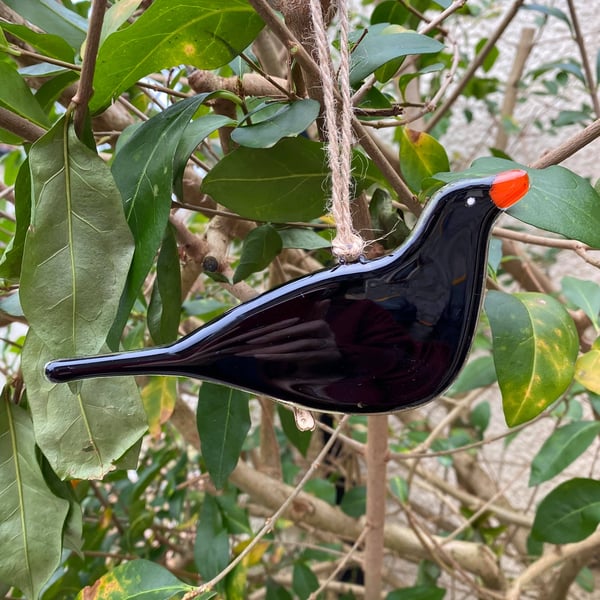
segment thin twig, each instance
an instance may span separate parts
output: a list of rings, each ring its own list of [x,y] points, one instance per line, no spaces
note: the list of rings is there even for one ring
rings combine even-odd
[[[24,118],[0,106],[0,126],[8,131],[29,142],[34,142],[45,134],[46,130]]]
[[[545,152],[542,156],[530,165],[531,168],[542,169],[560,163],[577,152],[600,136],[600,119],[599,118],[582,130],[568,139],[559,146],[553,150]]]
[[[319,453],[295,488],[293,493],[289,495],[279,508],[265,523],[258,533],[254,536],[252,540],[236,558],[223,570],[214,578],[185,595],[183,600],[191,600],[204,592],[212,589],[216,584],[224,579],[252,550],[264,536],[270,532],[277,521],[285,512],[295,499],[320,466],[321,462],[326,456],[337,439],[337,435],[342,429],[349,418],[347,415],[342,417],[334,433]]]
[[[319,594],[327,589],[331,584],[335,578],[345,567],[361,545],[369,529],[367,525],[363,530],[350,549],[344,556],[342,560],[338,564],[334,570],[324,582],[320,584],[319,588],[310,594],[307,600],[317,600]],[[322,550],[319,546],[320,552]]]
[[[75,104],[74,121],[75,130],[77,135],[81,136],[88,113],[88,104],[93,92],[93,80],[96,62],[106,5],[105,0],[92,0],[92,5],[86,42],[85,50],[80,78],[77,90],[71,101]]]
[[[588,90],[593,105],[596,118],[600,118],[600,103],[596,91],[596,84],[580,26],[575,6],[573,0],[567,0],[568,5],[576,41],[580,53]]]
[[[475,58],[469,66],[462,78],[445,102],[435,113],[427,124],[426,131],[430,131],[444,116],[460,96],[467,85],[490,52],[496,45],[499,39],[513,19],[516,15],[524,0],[515,0],[494,32],[489,38]]]

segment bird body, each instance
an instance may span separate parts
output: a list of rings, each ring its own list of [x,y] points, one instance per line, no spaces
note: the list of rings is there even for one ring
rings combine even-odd
[[[487,271],[487,247],[492,225],[501,210],[517,202],[529,189],[525,171],[513,170],[489,177],[450,184],[438,192],[427,205],[406,242],[390,255],[371,261],[340,265],[292,281],[239,305],[171,345],[102,356],[55,360],[46,366],[46,376],[54,383],[100,376],[154,374],[189,376],[225,384],[319,411],[351,413],[380,413],[418,406],[434,398],[450,386],[466,360],[476,328]]]

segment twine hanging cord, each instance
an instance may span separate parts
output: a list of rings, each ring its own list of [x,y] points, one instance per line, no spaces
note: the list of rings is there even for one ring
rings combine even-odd
[[[340,34],[339,101],[336,101],[336,74],[332,61],[320,0],[310,0],[310,9],[319,63],[322,67],[322,81],[325,131],[327,138],[327,154],[331,180],[331,194],[330,209],[338,230],[332,244],[333,253],[340,262],[355,262],[363,253],[366,243],[353,227],[350,205],[352,144],[352,108],[349,78],[349,63],[348,34],[349,28],[347,0],[337,0]]]

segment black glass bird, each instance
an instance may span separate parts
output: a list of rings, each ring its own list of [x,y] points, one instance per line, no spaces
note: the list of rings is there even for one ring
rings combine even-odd
[[[405,243],[390,255],[370,261],[336,266],[292,281],[239,305],[171,345],[100,356],[57,360],[46,364],[46,376],[54,383],[101,376],[154,374],[187,376],[220,383],[268,396],[309,409],[347,413],[382,413],[418,406],[441,394],[454,380],[466,360],[476,328],[487,271],[487,247],[492,225],[499,213],[521,199],[530,187],[526,171],[512,170],[488,177],[467,180],[445,186],[430,200]]]

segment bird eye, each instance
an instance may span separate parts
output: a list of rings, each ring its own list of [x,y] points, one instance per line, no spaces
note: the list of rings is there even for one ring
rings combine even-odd
[[[473,197],[468,197],[465,202],[465,206],[470,207],[474,206],[476,203],[476,199]]]

